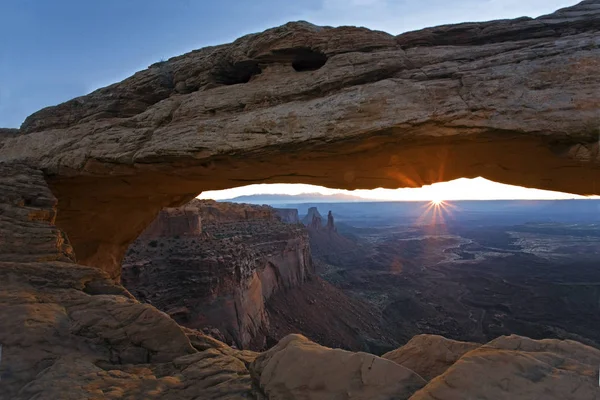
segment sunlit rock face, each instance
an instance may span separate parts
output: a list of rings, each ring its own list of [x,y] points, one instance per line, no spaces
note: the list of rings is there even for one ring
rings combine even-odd
[[[28,117],[17,136],[0,142],[0,161],[23,161],[44,170],[59,203],[58,226],[67,232],[80,262],[100,267],[118,280],[121,260],[129,244],[148,226],[161,208],[181,206],[202,191],[263,182],[308,183],[340,188],[410,187],[459,178],[480,176],[503,183],[583,194],[599,194],[600,173],[598,143],[600,93],[598,32],[600,16],[597,0],[589,0],[544,17],[443,26],[395,36],[362,28],[347,27],[331,28],[297,22],[243,37],[230,44],[205,48],[155,64],[125,80],[54,107],[46,108]]]
[[[183,325],[199,329],[203,328],[239,348],[262,349],[266,347],[270,321],[265,305],[273,294],[301,286],[314,274],[307,232],[301,225],[282,222],[277,211],[270,207],[199,200],[194,200],[183,207],[164,209],[130,248],[123,262],[123,283],[137,298],[153,305],[166,312]]]
[[[246,366],[256,355],[250,352],[238,352],[199,332],[183,328],[165,314],[147,304],[141,304],[100,269],[76,264],[67,237],[53,223],[56,213],[56,201],[43,178],[42,172],[23,165],[0,163],[0,346],[0,400],[119,398],[147,399],[158,396],[164,399],[204,398],[208,399],[247,398],[251,393],[250,377]],[[215,379],[223,384],[216,388]]]

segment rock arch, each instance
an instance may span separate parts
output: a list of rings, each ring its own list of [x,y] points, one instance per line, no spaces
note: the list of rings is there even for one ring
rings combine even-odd
[[[231,44],[205,48],[153,65],[123,81],[59,105],[41,110],[26,119],[18,134],[3,134],[0,143],[0,161],[26,163],[41,169],[58,201],[57,225],[68,234],[80,264],[96,266],[118,279],[121,259],[127,247],[163,207],[180,205],[204,190],[216,190],[259,182],[306,183],[350,189],[413,187],[463,177],[481,176],[498,182],[582,194],[600,194],[600,163],[598,141],[600,133],[600,2],[589,0],[544,17],[442,26],[396,36],[354,27],[329,28],[298,22],[240,38]]]

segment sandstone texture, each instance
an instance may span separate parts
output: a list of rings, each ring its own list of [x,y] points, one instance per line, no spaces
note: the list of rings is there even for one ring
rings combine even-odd
[[[563,341],[554,339],[536,340],[512,335],[501,337],[465,354],[443,374],[434,379],[426,386],[412,396],[411,400],[435,399],[454,400],[470,399],[493,400],[559,399],[564,400],[600,399],[600,392],[598,386],[598,366],[600,362],[600,350],[567,339]]]
[[[481,346],[477,343],[463,342],[447,339],[441,336],[423,334],[415,336],[406,344],[400,348],[382,355],[382,358],[388,359],[409,369],[415,372],[427,380],[431,380],[444,372],[466,353]]]
[[[271,400],[314,400],[342,399],[359,400],[408,399],[415,391],[425,385],[424,379],[410,370],[392,362],[366,353],[354,353],[338,349],[327,348],[310,341],[301,335],[289,335],[280,341],[276,346],[259,356],[251,365],[252,376],[263,393]]]
[[[576,342],[503,337],[468,352],[429,384],[413,371],[391,361],[367,354],[324,348],[300,336],[290,336],[264,354],[235,350],[194,330],[184,328],[150,304],[142,304],[118,283],[124,252],[165,207],[180,207],[202,191],[266,182],[301,182],[342,188],[411,187],[457,178],[482,176],[499,182],[584,194],[599,194],[600,56],[600,0],[588,0],[544,17],[436,27],[395,36],[354,27],[329,28],[298,22],[240,38],[231,44],[208,47],[153,65],[126,80],[29,116],[18,132],[2,130],[0,141],[0,334],[0,399],[245,399],[249,398],[354,399],[599,399],[598,382],[599,351]]]
[[[137,298],[154,305],[167,313],[180,323],[191,328],[218,329],[217,336],[240,348],[265,349],[269,335],[269,319],[265,306],[272,294],[301,286],[314,275],[307,232],[301,225],[284,223],[272,207],[210,201],[195,200],[182,207],[165,209],[130,248],[123,264],[123,283]]]
[[[600,1],[586,0],[574,6],[543,17],[442,26],[395,36],[358,27],[319,27],[300,21],[243,37],[230,44],[204,48],[153,65],[123,81],[59,105],[39,111],[26,119],[18,136],[0,141],[0,161],[22,161],[43,170],[58,201],[57,225],[67,233],[80,263],[100,267],[118,280],[121,260],[128,246],[164,208],[184,205],[203,190],[220,189],[254,183],[299,182],[343,188],[412,187],[463,177],[482,176],[499,182],[583,194],[599,194],[600,172],[598,142],[600,123]]]
[[[0,364],[0,399],[193,399],[329,399],[337,397],[351,399],[533,399],[600,399],[597,384],[597,367],[600,363],[600,350],[569,340],[533,340],[516,336],[502,337],[465,353],[451,366],[428,383],[417,373],[406,367],[424,368],[423,375],[435,374],[424,367],[423,360],[439,360],[441,354],[438,345],[422,346],[413,359],[404,356],[402,365],[373,355],[323,347],[299,335],[290,335],[263,354],[236,350],[195,330],[182,327],[167,315],[148,304],[142,304],[101,269],[76,264],[70,256],[68,240],[52,223],[56,202],[38,171],[23,165],[1,165],[0,186],[10,195],[3,199],[0,232],[26,232],[22,235],[3,234],[0,238],[4,259],[0,261],[0,343],[3,349]],[[422,337],[414,342],[441,344],[443,339]],[[14,254],[24,254],[23,261],[16,260]],[[398,350],[407,356],[411,347]],[[453,348],[449,357],[454,357],[459,351]],[[438,368],[438,362],[434,361],[431,368]],[[48,239],[40,245],[39,237]],[[45,218],[30,218],[41,214]]]
[[[394,348],[399,345],[381,322],[381,315],[366,304],[345,294],[319,277],[314,271],[307,230],[299,223],[297,210],[202,200],[197,199],[180,208],[165,208],[130,248],[124,260],[122,280],[125,287],[138,299],[153,305],[165,312],[181,325],[201,330],[240,349],[265,350],[290,333],[301,333],[324,345],[358,351],[365,350],[379,353],[379,347]]]
[[[41,172],[22,165],[0,165],[0,320],[0,400],[39,399],[116,399],[249,398],[251,390],[247,366],[255,356],[252,352],[238,352],[196,331],[184,329],[165,314],[147,304],[141,304],[100,269],[76,264],[66,236],[52,224],[56,213],[56,199],[50,192]]]

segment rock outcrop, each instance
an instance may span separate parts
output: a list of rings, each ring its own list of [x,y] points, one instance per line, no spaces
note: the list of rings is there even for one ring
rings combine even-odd
[[[338,349],[332,349],[321,346],[300,335],[289,335],[280,341],[276,346],[259,356],[251,365],[252,376],[258,386],[268,399],[305,400],[321,400],[342,398],[352,400],[369,400],[407,399],[417,390],[425,385],[425,380],[414,372],[395,363],[366,353],[354,353]]]
[[[307,214],[302,219],[302,223],[310,229],[316,230],[323,228],[323,217],[319,212],[317,207],[310,207],[307,212]]]
[[[219,203],[207,200],[195,200],[182,207],[162,210],[158,217],[131,247],[123,263],[123,283],[137,298],[154,305],[167,313],[179,323],[192,328],[218,329],[217,336],[241,348],[264,349],[269,335],[269,318],[264,306],[274,293],[301,286],[314,275],[307,233],[302,226],[282,222],[272,207],[230,203]]]
[[[148,304],[141,304],[100,269],[76,264],[66,236],[52,224],[56,214],[56,199],[51,193],[40,172],[23,165],[0,164],[0,322],[0,396],[0,400],[43,399],[126,398],[144,399],[156,397],[167,399],[198,398],[214,399],[229,398],[248,398],[251,394],[250,377],[246,366],[256,357],[253,353],[236,351],[198,332],[182,328],[166,315]]]
[[[202,221],[200,215],[199,209],[196,203],[193,202],[178,208],[166,208],[160,211],[157,217],[140,236],[146,240],[183,236],[202,237]]]
[[[382,355],[383,358],[393,361],[417,373],[428,381],[443,373],[466,353],[481,346],[481,344],[468,342],[462,342],[449,339],[436,335],[430,335],[424,334],[415,336],[405,345],[395,350]]]
[[[303,219],[303,223],[307,226],[313,256],[317,259],[326,263],[337,265],[353,266],[357,257],[355,256],[356,252],[361,251],[356,242],[338,233],[335,224],[333,214],[329,210],[326,223],[316,207],[310,207],[307,214]]]
[[[0,261],[0,340],[3,355],[0,364],[1,400],[42,399],[120,398],[204,399],[291,398],[326,399],[337,395],[360,399],[462,399],[466,398],[523,400],[532,398],[563,399],[598,399],[597,367],[600,363],[600,351],[573,341],[535,340],[514,336],[502,337],[466,353],[448,369],[428,383],[416,373],[389,360],[363,353],[355,353],[325,348],[296,335],[286,338],[271,350],[260,355],[252,352],[235,350],[197,331],[184,328],[149,304],[141,304],[100,269],[76,264],[68,255],[68,242],[52,222],[56,203],[39,172],[23,165],[1,165],[0,186],[9,195],[3,198],[0,226],[2,232],[18,232],[24,228],[24,235],[0,235],[3,255],[25,254],[24,249],[32,248],[32,255],[22,257],[24,261]],[[416,356],[435,359],[438,349],[432,348],[434,355],[420,353]],[[417,360],[403,359],[404,365],[420,365]],[[43,246],[38,243],[38,237],[50,238]]]
[[[67,233],[80,263],[102,268],[118,280],[121,260],[128,246],[164,208],[185,205],[201,191],[257,183],[298,182],[350,189],[414,187],[462,177],[483,177],[503,183],[582,194],[599,194],[600,167],[598,141],[600,94],[599,0],[586,0],[577,5],[543,17],[444,26],[395,36],[362,28],[347,27],[331,28],[297,22],[243,37],[230,44],[205,48],[153,65],[123,81],[59,105],[44,109],[27,118],[18,136],[1,141],[0,161],[20,161],[44,170],[58,202],[57,225]]]
[[[600,365],[600,350],[573,341],[549,339],[539,341],[513,335],[500,337],[463,355],[455,364],[412,396],[410,400],[432,400],[436,399],[453,400],[471,399],[494,400],[522,400],[540,398],[554,400],[600,399],[598,388],[598,365]]]
[[[583,194],[599,194],[600,169],[598,139],[600,96],[600,1],[588,0],[545,17],[447,26],[395,36],[353,27],[327,28],[298,22],[244,37],[231,44],[206,48],[153,65],[128,79],[28,117],[18,135],[0,140],[1,189],[0,238],[0,343],[2,347],[0,399],[163,398],[242,399],[254,396],[247,366],[257,354],[237,351],[181,326],[149,304],[140,304],[118,282],[124,251],[164,207],[182,206],[202,191],[263,182],[298,182],[345,188],[411,187],[462,177],[481,176],[504,183]],[[412,395],[412,399],[598,399],[597,374],[600,351],[575,342],[503,337],[464,354],[455,364]],[[294,336],[252,362],[253,382],[271,399],[280,397],[328,398],[335,393],[346,398],[405,398],[424,382],[417,374],[386,359],[324,348]]]
[[[256,386],[270,399],[327,399],[340,397],[354,399],[460,400],[464,399],[515,400],[527,400],[535,398],[576,400],[600,398],[597,385],[597,367],[600,360],[600,350],[570,340],[534,340],[513,335],[500,337],[484,345],[456,342],[433,336],[419,335],[406,349],[400,348],[402,364],[363,353],[354,353],[324,348],[299,335],[290,335],[280,341],[278,345],[257,357],[250,367],[251,374]],[[428,383],[406,365],[412,365],[423,370],[432,380]],[[444,371],[435,378],[434,371]],[[452,347],[443,351],[445,343]],[[417,343],[425,345],[416,350]]]
[[[3,140],[16,137],[20,132],[18,129],[4,128],[0,128],[0,144]],[[0,146],[1,148],[1,143]]]
[[[299,218],[298,211],[297,209],[285,208],[275,208],[276,213],[280,219],[284,222],[293,224],[297,224],[301,223]]]

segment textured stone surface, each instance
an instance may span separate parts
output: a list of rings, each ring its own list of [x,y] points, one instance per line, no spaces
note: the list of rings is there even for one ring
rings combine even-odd
[[[424,334],[415,336],[406,344],[400,348],[382,355],[382,357],[397,363],[415,372],[428,381],[443,373],[459,359],[464,354],[480,346],[478,343],[462,342],[449,339],[436,335],[428,335]]]
[[[269,332],[269,317],[264,307],[273,294],[300,286],[314,275],[307,231],[300,225],[282,222],[272,207],[218,202],[196,199],[182,207],[163,210],[144,233],[131,246],[123,262],[123,283],[137,298],[150,303],[166,312],[182,325],[199,329],[207,328],[219,330],[217,336],[240,348],[264,349]]]
[[[66,236],[54,226],[57,201],[47,186],[42,173],[21,164],[10,165],[0,163],[0,261],[15,261],[24,262],[47,261],[74,261],[74,254]]]
[[[471,399],[492,400],[525,400],[532,399],[565,400],[600,399],[600,393],[598,387],[598,365],[600,365],[600,350],[569,340],[562,341],[553,339],[537,340],[512,335],[501,337],[465,354],[443,374],[434,379],[426,386],[412,396],[411,400],[432,400],[436,399],[453,400]]]
[[[195,331],[185,330],[166,315],[148,304],[141,304],[100,269],[75,264],[65,235],[52,224],[56,211],[56,200],[50,192],[40,172],[24,166],[2,164],[0,169],[0,343],[2,350],[0,365],[0,400],[43,399],[163,398],[168,399],[197,398],[248,398],[250,394],[250,377],[246,366],[255,356],[249,352],[238,352]]]
[[[377,400],[408,399],[410,395],[425,384],[424,380],[415,373],[395,363],[367,353],[354,353],[338,349],[329,349],[310,341],[301,335],[289,335],[280,341],[276,346],[257,357],[250,367],[252,376],[257,385],[270,400],[292,400],[296,399],[309,400],[345,399],[352,400]]]
[[[154,65],[121,82],[57,106],[47,108],[27,118],[19,136],[2,141],[0,160],[21,160],[43,168],[59,201],[58,226],[67,232],[80,262],[102,268],[118,279],[119,263],[126,249],[163,207],[183,205],[201,191],[264,182],[298,182],[345,188],[410,187],[462,177],[481,176],[504,183],[584,194],[599,194],[600,173],[598,139],[600,124],[600,80],[597,73],[600,63],[600,1],[587,0],[574,7],[540,18],[445,26],[395,36],[353,27],[327,28],[299,22],[243,37],[230,44],[205,48]]]

